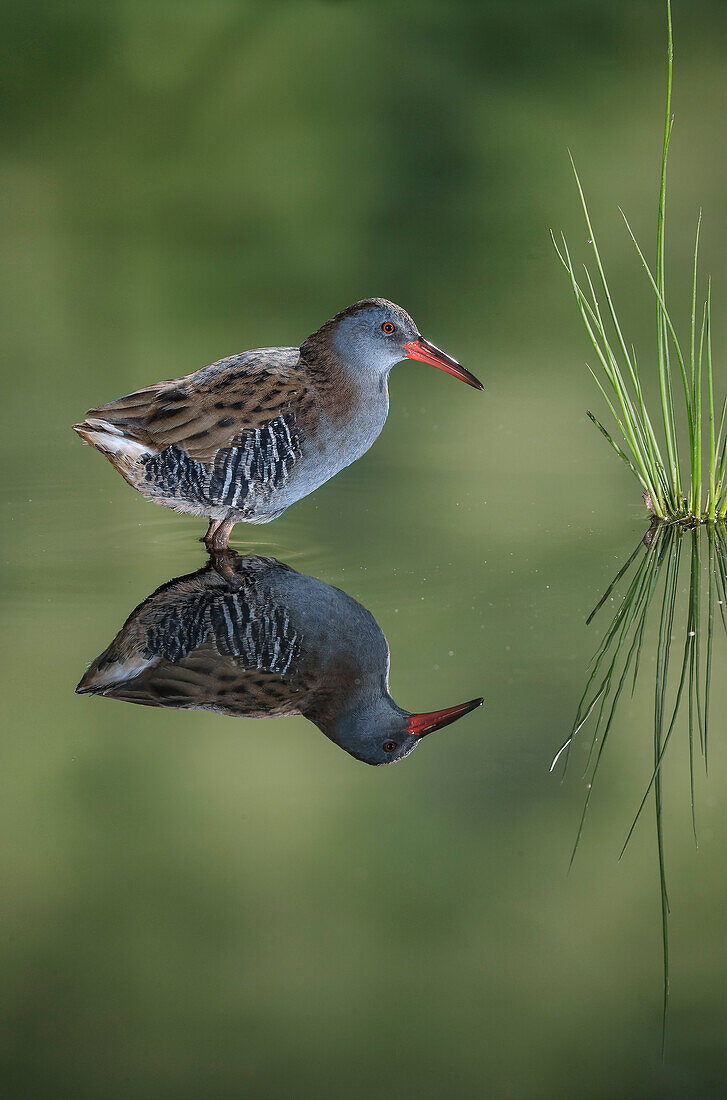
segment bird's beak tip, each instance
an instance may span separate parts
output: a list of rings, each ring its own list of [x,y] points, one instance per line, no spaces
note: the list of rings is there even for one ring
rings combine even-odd
[[[406,357],[436,366],[474,388],[481,391],[485,386],[470,372],[450,356],[440,350],[421,336],[403,346],[406,353]]]
[[[481,706],[485,702],[481,696],[467,702],[437,711],[412,714],[409,718],[407,724],[407,732],[412,735],[420,737],[440,729],[448,725]]]

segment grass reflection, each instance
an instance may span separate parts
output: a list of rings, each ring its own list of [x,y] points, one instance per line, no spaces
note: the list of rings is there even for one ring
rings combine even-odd
[[[585,771],[587,790],[570,861],[572,865],[582,835],[595,780],[624,690],[633,695],[642,667],[644,654],[652,652],[652,630],[655,656],[653,722],[653,770],[621,850],[622,857],[653,791],[661,899],[664,981],[662,1031],[664,1036],[669,990],[668,900],[663,837],[662,762],[679,718],[685,711],[689,753],[691,816],[695,845],[697,841],[695,806],[695,756],[708,769],[710,698],[715,627],[719,620],[727,633],[727,533],[723,524],[687,528],[680,524],[654,523],[614,578],[587,620],[589,625],[609,601],[622,582],[628,587],[608,626],[592,661],[591,671],[577,709],[570,736],[556,756],[550,770],[562,759],[565,772],[576,737],[589,727],[591,735]],[[688,574],[686,608],[679,597]]]

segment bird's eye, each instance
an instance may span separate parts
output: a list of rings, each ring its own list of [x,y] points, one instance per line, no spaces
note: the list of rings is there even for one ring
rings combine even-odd
[[[389,335],[394,333],[395,329],[394,324],[389,321],[385,321],[381,326],[383,332]]]
[[[396,742],[389,740],[383,744],[384,751],[388,753],[394,751],[396,748]]]

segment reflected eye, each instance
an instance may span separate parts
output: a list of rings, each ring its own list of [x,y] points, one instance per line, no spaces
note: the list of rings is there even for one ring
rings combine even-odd
[[[381,326],[382,330],[385,334],[393,334],[395,330],[394,324],[386,320]]]
[[[383,744],[383,748],[385,752],[391,752],[395,750],[397,746],[395,741],[389,740]]]

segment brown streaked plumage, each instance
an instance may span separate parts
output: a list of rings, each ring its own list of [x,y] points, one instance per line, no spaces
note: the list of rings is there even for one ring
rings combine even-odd
[[[80,437],[105,455],[126,480],[146,498],[181,512],[209,516],[208,547],[225,548],[235,522],[267,523],[366,452],[381,432],[388,410],[388,372],[402,358],[418,358],[438,366],[481,389],[473,375],[422,339],[406,311],[383,299],[366,299],[347,308],[323,325],[298,348],[282,347],[259,349],[231,356],[189,375],[156,384],[88,411],[85,421],[73,427]]]

